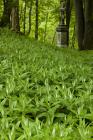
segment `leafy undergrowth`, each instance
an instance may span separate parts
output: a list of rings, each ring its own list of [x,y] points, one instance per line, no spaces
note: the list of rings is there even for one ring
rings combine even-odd
[[[5,29],[0,31],[0,140],[93,140],[93,51],[80,52],[75,50],[65,49],[61,49],[47,45],[45,45],[42,43],[31,40],[19,35],[13,34]]]

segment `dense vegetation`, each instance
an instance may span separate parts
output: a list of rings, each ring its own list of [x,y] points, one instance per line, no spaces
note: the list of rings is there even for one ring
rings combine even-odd
[[[34,41],[19,35],[12,33],[8,30],[5,29],[1,30],[0,28],[0,140],[62,140],[93,140],[93,55],[93,51],[79,52],[75,50],[66,49],[58,48],[39,42]]]
[[[37,38],[38,35],[38,39],[44,41],[52,42],[53,38],[55,33],[56,27],[59,21],[59,6],[60,2],[56,0],[43,0],[45,1],[39,0],[0,0],[0,26],[1,28],[7,26],[9,26],[10,29],[17,32],[21,32],[26,35],[28,35],[32,38]]]

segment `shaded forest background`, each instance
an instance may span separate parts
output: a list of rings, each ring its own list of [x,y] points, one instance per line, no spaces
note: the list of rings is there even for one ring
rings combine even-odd
[[[53,44],[57,43],[56,42],[56,28],[59,22],[60,14],[60,1],[54,0],[43,0],[45,1],[39,0],[17,0],[13,1],[9,0],[5,1],[6,0],[2,0],[1,2],[0,0],[0,20],[1,18],[0,26],[9,26],[12,30],[19,31],[23,34],[30,36],[31,38],[35,38],[44,42],[49,42]],[[75,12],[72,1],[70,1],[71,15],[70,33],[70,44],[72,44],[72,48],[75,44]],[[10,18],[11,16],[11,20]]]
[[[67,22],[66,23],[68,27],[69,33],[70,46],[72,47],[77,46],[75,43],[76,32],[77,32],[78,46],[80,50],[92,50],[93,48],[93,2],[90,0],[89,1],[85,0],[60,0],[62,1],[54,0],[47,0],[43,1],[39,0],[2,0],[0,3],[0,16],[1,18],[0,23],[0,27],[10,26],[9,27],[10,29],[16,32],[20,32],[22,34],[27,35],[33,38],[33,37],[37,40],[42,40],[43,42],[47,41],[52,43],[56,42],[56,28],[60,20],[60,16],[62,16],[62,12],[60,15],[60,10],[62,2],[65,3],[66,3],[66,16],[63,18],[65,18]],[[75,21],[76,18],[76,23]]]

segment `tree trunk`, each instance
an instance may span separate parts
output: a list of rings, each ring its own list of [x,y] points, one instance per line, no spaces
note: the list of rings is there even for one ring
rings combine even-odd
[[[71,7],[70,0],[67,0],[66,3],[66,23],[69,29],[70,20],[71,14],[71,10],[72,8]]]
[[[71,12],[72,8],[71,7],[70,0],[67,0],[66,3],[66,24],[68,29],[67,40],[67,45],[69,45],[69,28],[70,22]]]
[[[32,14],[32,0],[31,0],[30,4],[29,15],[29,24],[28,35],[30,34],[31,30],[31,26],[32,16],[31,18]]]
[[[48,18],[48,14],[47,12],[45,19],[45,25],[44,38],[44,43],[46,40],[47,32],[47,28]]]
[[[3,15],[1,19],[0,26],[3,27],[11,25],[10,24],[10,20],[11,6],[11,0],[3,0],[4,8]]]
[[[38,0],[36,0],[36,17],[35,30],[35,39],[38,40]]]
[[[89,49],[89,50],[93,49],[93,0],[85,0],[85,30],[84,41],[84,45],[85,49]]]
[[[25,33],[26,21],[26,0],[25,0],[24,13],[24,25],[23,30],[24,28],[24,35]]]
[[[85,28],[84,30],[85,26],[84,21],[84,16],[83,5],[83,1],[81,0],[74,0],[76,12],[77,26],[77,31],[78,43],[79,49],[82,50],[84,49],[83,40],[84,40],[84,36]],[[88,1],[90,0],[86,0]]]
[[[18,32],[20,31],[19,18],[19,0],[15,0],[15,1],[12,6],[11,15],[11,27],[13,31]]]

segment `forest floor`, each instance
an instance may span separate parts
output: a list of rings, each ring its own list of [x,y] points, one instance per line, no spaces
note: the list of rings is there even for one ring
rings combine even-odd
[[[29,39],[23,36],[17,35],[5,29],[0,31],[0,140],[93,140],[93,51],[79,51],[71,49],[66,49],[58,48],[53,46]]]

